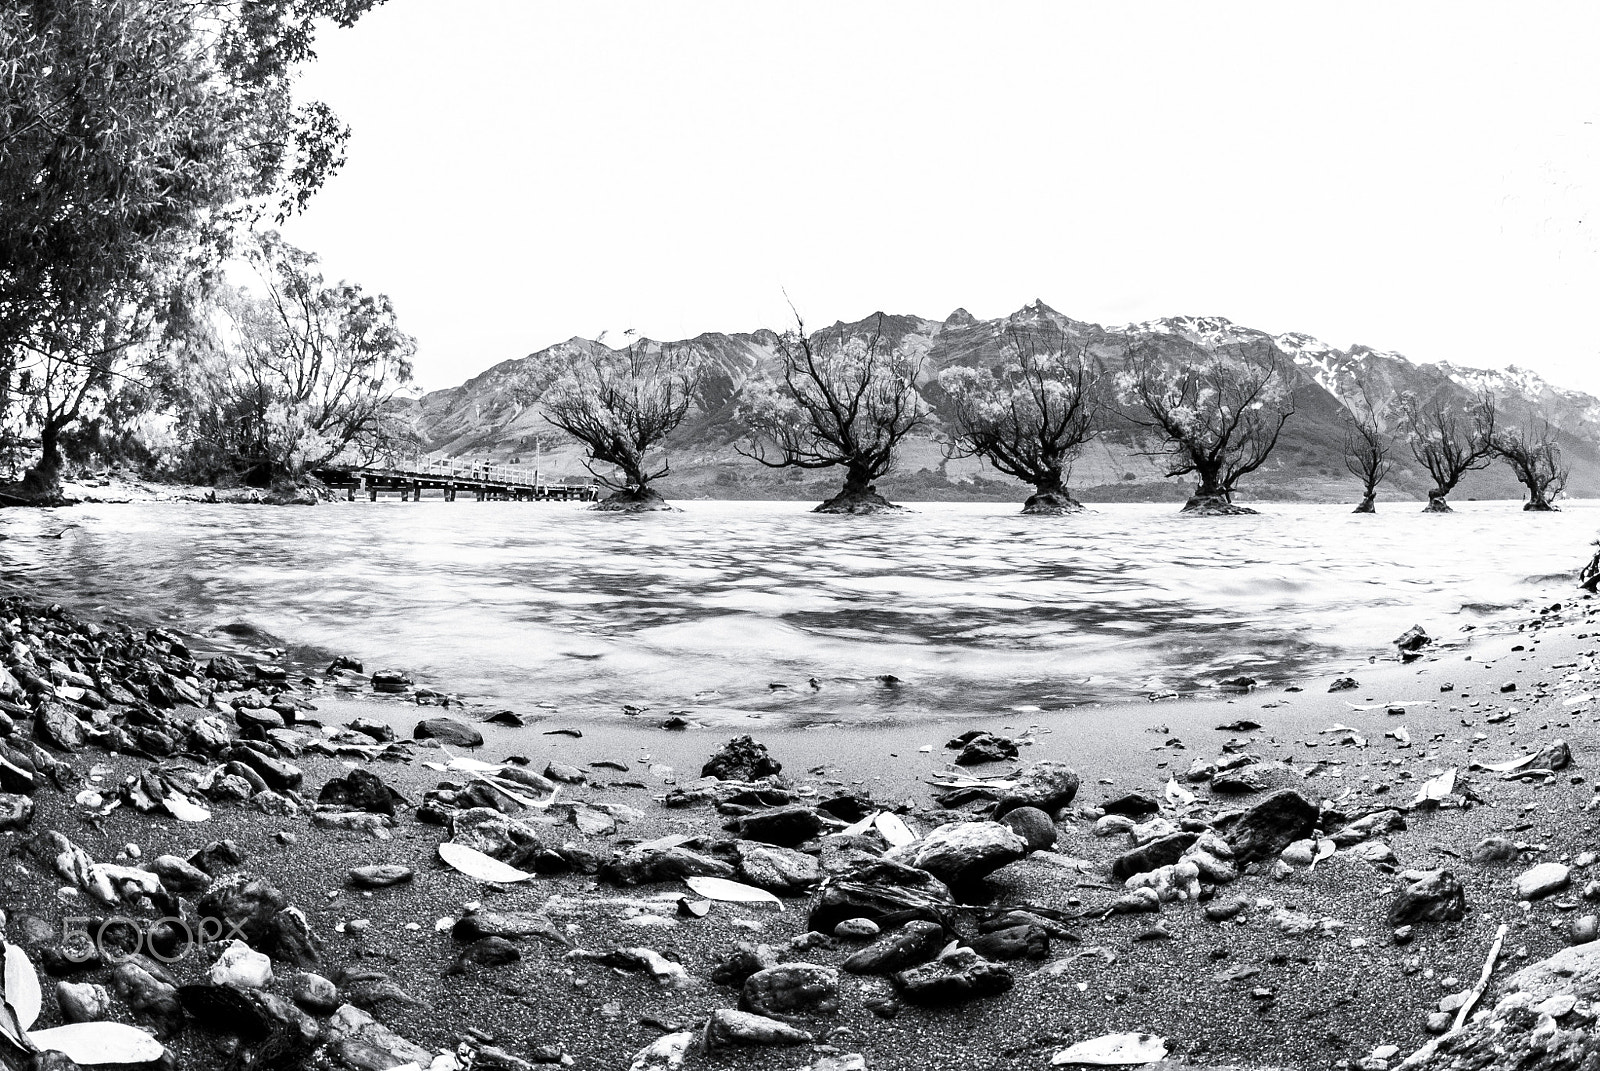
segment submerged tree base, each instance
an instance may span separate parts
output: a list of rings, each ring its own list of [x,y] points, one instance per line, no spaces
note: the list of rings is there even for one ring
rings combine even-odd
[[[1021,513],[1028,515],[1063,515],[1076,513],[1084,511],[1084,506],[1064,491],[1050,491],[1033,494],[1025,502]]]
[[[628,490],[618,491],[593,505],[591,509],[600,511],[633,513],[659,511],[671,512],[677,510],[665,498],[651,488],[642,491]]]
[[[1224,495],[1196,495],[1187,500],[1180,512],[1209,516],[1256,515],[1258,511],[1235,504]]]
[[[1560,508],[1546,501],[1540,500],[1526,502],[1523,507],[1524,511],[1558,512]]]
[[[858,514],[862,515],[893,511],[901,511],[903,507],[893,504],[877,493],[875,485],[862,489],[845,489],[837,495],[815,507],[812,512],[834,514]]]
[[[1362,514],[1376,514],[1375,497],[1369,494],[1354,508],[1353,513]]]
[[[1444,495],[1434,492],[1430,492],[1428,504],[1424,508],[1423,512],[1436,513],[1448,513],[1453,512]]]

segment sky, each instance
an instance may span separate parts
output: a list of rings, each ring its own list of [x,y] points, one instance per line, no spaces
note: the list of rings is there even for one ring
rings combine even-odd
[[[790,299],[812,326],[888,311],[941,319],[959,306],[987,319],[1039,300],[1075,318],[1110,325],[1171,315],[1216,314],[1248,326],[1400,351],[1415,360],[1531,368],[1555,383],[1600,394],[1600,63],[1600,4],[1208,3],[675,2],[388,0],[350,29],[324,32],[302,95],[329,102],[352,127],[348,163],[284,235],[322,256],[326,273],[392,295],[404,328],[418,338],[417,382],[434,390],[572,336],[680,338],[788,325]]]

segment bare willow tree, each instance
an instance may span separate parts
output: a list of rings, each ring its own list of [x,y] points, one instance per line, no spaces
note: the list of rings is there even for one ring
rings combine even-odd
[[[1400,416],[1412,455],[1434,478],[1435,487],[1429,490],[1426,512],[1451,512],[1447,498],[1467,472],[1487,467],[1492,458],[1496,419],[1494,397],[1486,390],[1478,392],[1465,406],[1453,404],[1438,394],[1426,401],[1411,393],[1401,395]]]
[[[950,458],[982,456],[1001,472],[1033,485],[1036,492],[1025,501],[1024,514],[1061,514],[1082,509],[1066,488],[1071,469],[1086,443],[1099,433],[1104,404],[1105,367],[1089,353],[1088,345],[1053,327],[1035,330],[1009,332],[1010,355],[995,368],[955,366],[941,371],[939,382],[953,404],[953,435],[947,451]]]
[[[1369,389],[1363,384],[1359,401],[1354,401],[1345,412],[1345,461],[1348,471],[1362,483],[1363,496],[1354,513],[1376,514],[1375,499],[1377,488],[1392,469],[1394,444],[1382,408],[1376,404]]]
[[[1263,465],[1276,445],[1283,428],[1295,411],[1292,392],[1286,386],[1277,349],[1270,349],[1263,357],[1244,347],[1221,347],[1213,351],[1177,338],[1149,338],[1133,346],[1119,384],[1132,422],[1155,433],[1161,440],[1168,478],[1193,474],[1199,482],[1182,511],[1210,514],[1243,514],[1256,512],[1231,502],[1239,480]]]
[[[557,378],[541,399],[546,419],[582,444],[590,457],[589,471],[614,493],[596,505],[596,509],[632,512],[671,508],[650,483],[669,475],[669,463],[661,446],[687,416],[697,381],[697,370],[687,352],[640,340],[619,352],[578,352],[571,355]],[[606,468],[595,468],[595,463],[620,471],[620,479]]]
[[[845,468],[845,483],[840,493],[815,508],[818,513],[867,513],[896,508],[876,492],[875,481],[893,470],[901,444],[910,433],[924,424],[928,416],[914,384],[921,367],[921,358],[884,345],[881,315],[871,335],[851,334],[842,326],[808,338],[803,320],[797,314],[795,330],[779,337],[782,384],[763,379],[747,385],[738,413],[751,430],[751,445],[738,447],[740,453],[768,467],[810,469]]]
[[[1494,432],[1491,439],[1492,450],[1512,468],[1518,479],[1528,490],[1529,498],[1523,509],[1529,511],[1555,511],[1554,499],[1564,490],[1569,473],[1553,428],[1546,419],[1538,422],[1530,421],[1526,426]]]

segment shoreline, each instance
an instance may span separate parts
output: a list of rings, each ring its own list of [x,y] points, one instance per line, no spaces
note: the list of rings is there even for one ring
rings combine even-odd
[[[814,1041],[790,1050],[738,1046],[690,1055],[685,1067],[852,1067],[826,1060],[860,1052],[867,1068],[899,1071],[942,1059],[976,1068],[1047,1067],[1055,1050],[1108,1033],[1145,1030],[1163,1037],[1178,1067],[1390,1067],[1428,1042],[1427,1015],[1473,980],[1499,923],[1512,927],[1497,980],[1566,946],[1570,921],[1595,909],[1576,894],[1597,870],[1577,865],[1564,891],[1520,908],[1510,879],[1540,861],[1573,860],[1596,846],[1587,758],[1600,752],[1600,605],[1569,582],[1544,589],[1564,609],[1424,646],[1419,661],[1337,662],[1287,688],[924,723],[662,729],[657,718],[565,721],[559,714],[537,714],[521,729],[479,723],[488,707],[427,705],[303,688],[291,672],[288,692],[320,707],[297,712],[306,741],[349,739],[317,730],[363,719],[388,725],[403,741],[419,719],[441,715],[467,720],[486,737],[480,749],[401,747],[405,761],[280,746],[280,759],[302,769],[304,806],[212,800],[210,820],[191,824],[124,806],[96,818],[73,800],[81,788],[174,765],[90,748],[52,756],[78,772],[67,790],[42,783],[29,830],[0,833],[0,843],[26,866],[4,886],[8,938],[37,954],[18,929],[30,915],[51,929],[84,904],[20,846],[43,829],[60,830],[98,862],[179,855],[229,837],[243,850],[241,871],[265,874],[302,913],[321,946],[319,969],[398,1033],[438,1055],[464,1040],[527,1060],[565,1054],[579,1067],[625,1067],[654,1040],[740,1002],[739,991],[711,981],[719,961],[742,941],[771,945],[782,959],[836,966],[861,944],[804,937],[808,896],[789,897],[783,914],[757,905],[713,903],[704,919],[678,915],[682,881],[619,887],[578,871],[505,886],[483,885],[437,862],[436,847],[452,830],[417,820],[417,807],[451,775],[420,765],[455,753],[497,762],[519,754],[534,773],[557,761],[587,772],[588,785],[562,785],[557,808],[512,813],[554,848],[606,855],[664,836],[684,837],[714,858],[728,858],[728,816],[708,803],[666,810],[659,801],[675,788],[706,787],[694,774],[732,732],[752,732],[779,762],[802,803],[840,792],[869,796],[924,836],[952,817],[975,817],[983,803],[946,809],[933,801],[928,779],[953,773],[994,778],[1045,760],[1068,763],[1082,778],[1076,801],[1056,815],[1054,853],[1032,855],[999,869],[960,915],[966,939],[983,911],[1029,903],[1058,913],[1063,931],[1044,960],[1005,961],[1014,983],[1006,993],[932,1010],[901,1002],[892,1018],[879,1017],[895,992],[882,978],[841,974],[839,1011],[796,1017]],[[1225,924],[1180,899],[1151,914],[1103,914],[1125,891],[1106,868],[1132,846],[1126,836],[1094,836],[1100,802],[1135,791],[1161,802],[1169,779],[1200,798],[1197,806],[1161,808],[1205,821],[1289,787],[1348,816],[1395,807],[1407,811],[1410,827],[1382,838],[1396,861],[1375,864],[1345,849],[1316,867],[1275,876],[1264,866],[1216,889],[1215,900],[1242,898],[1252,905]],[[465,946],[434,926],[478,901],[488,910],[542,913],[587,951],[650,947],[683,966],[683,984],[580,959],[540,938],[516,940],[520,961],[447,974]],[[1448,867],[1465,886],[1465,919],[1417,927],[1409,944],[1397,944],[1383,914],[1405,868]],[[357,767],[375,774],[407,799],[381,833],[322,825],[312,805],[323,785]],[[1531,752],[1559,736],[1571,747],[1574,768],[1530,784],[1467,768]],[[1186,776],[1195,759],[1225,760],[1240,753],[1257,756],[1264,787],[1228,796]],[[230,1043],[198,1016],[167,1041],[181,1068],[222,1066]],[[952,729],[984,730],[1019,741],[1016,761],[951,767]],[[1457,808],[1409,810],[1417,785],[1450,767],[1473,789]],[[395,888],[352,889],[345,872],[356,864],[408,866],[415,875]],[[315,1066],[400,1066],[355,1061],[319,1015]],[[1471,863],[1474,843],[1502,833],[1525,845],[1511,862]],[[174,981],[198,981],[208,964],[201,954],[173,967]],[[360,971],[381,972],[400,993],[374,996]],[[818,840],[823,868],[840,865],[839,837]],[[283,964],[269,992],[289,997],[296,968]],[[121,997],[112,1018],[150,1023]],[[154,911],[121,904],[114,913],[149,920]],[[1361,681],[1354,691],[1326,691],[1342,675]],[[101,967],[69,978],[111,984]],[[47,977],[44,1024],[57,1022]],[[420,1022],[408,998],[433,1010]],[[211,705],[232,714],[226,690]]]

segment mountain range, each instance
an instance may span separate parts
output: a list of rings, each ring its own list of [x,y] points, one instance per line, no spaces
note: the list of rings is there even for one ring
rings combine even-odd
[[[933,413],[928,430],[908,441],[896,472],[879,483],[889,498],[1021,499],[1028,489],[977,460],[947,460],[938,435],[949,417],[937,372],[951,365],[992,363],[1004,358],[1012,331],[1047,327],[1077,338],[1094,337],[1108,354],[1130,339],[1162,336],[1203,348],[1278,355],[1297,407],[1269,463],[1240,484],[1239,499],[1355,501],[1360,494],[1344,463],[1344,414],[1366,394],[1381,403],[1405,392],[1464,405],[1481,388],[1493,393],[1500,420],[1517,424],[1546,419],[1555,430],[1571,473],[1567,493],[1583,498],[1600,494],[1600,398],[1555,386],[1526,369],[1489,370],[1413,362],[1400,354],[1357,345],[1343,350],[1300,333],[1270,334],[1214,316],[1180,316],[1111,327],[1076,321],[1037,301],[1005,317],[982,321],[961,308],[939,321],[908,315],[874,314],[854,324],[834,324],[825,331],[881,331],[883,342],[923,356],[918,388]],[[660,345],[693,357],[705,371],[689,417],[668,444],[672,475],[659,486],[668,497],[759,498],[822,498],[837,489],[838,473],[769,470],[739,455],[734,448],[746,432],[735,415],[740,392],[750,378],[774,371],[780,363],[777,333],[761,330],[748,333],[711,333]],[[576,355],[612,351],[604,341],[576,338],[497,365],[456,387],[430,392],[410,403],[408,417],[423,448],[438,454],[536,463],[555,476],[584,476],[583,453],[541,416],[538,400],[565,361]],[[1069,484],[1083,501],[1181,500],[1192,490],[1191,480],[1166,478],[1151,443],[1130,423],[1113,418],[1105,434],[1085,448]],[[1502,462],[1465,478],[1454,498],[1522,498],[1522,489]],[[1378,498],[1423,500],[1432,480],[1399,444],[1394,470]]]

